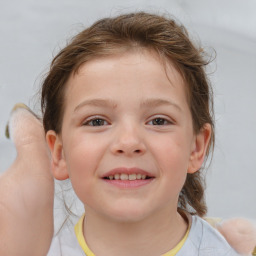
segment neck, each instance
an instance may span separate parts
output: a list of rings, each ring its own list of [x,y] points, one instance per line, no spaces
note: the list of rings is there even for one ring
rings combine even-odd
[[[176,210],[172,215],[169,211],[160,213],[156,215],[145,218],[141,221],[131,222],[123,222],[111,220],[103,216],[100,216],[91,211],[91,209],[86,209],[86,217],[84,223],[84,234],[88,247],[93,251],[95,255],[113,256],[118,255],[126,256],[127,255],[132,255],[137,256],[146,255],[150,256],[164,254],[176,246],[184,236],[188,227],[187,223]]]

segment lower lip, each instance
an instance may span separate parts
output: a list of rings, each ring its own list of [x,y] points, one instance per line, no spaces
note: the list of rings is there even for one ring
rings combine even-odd
[[[153,180],[153,178],[149,179],[141,180],[110,180],[104,179],[105,182],[111,185],[115,186],[119,188],[123,188],[127,189],[132,188],[136,188],[144,186],[152,182]]]

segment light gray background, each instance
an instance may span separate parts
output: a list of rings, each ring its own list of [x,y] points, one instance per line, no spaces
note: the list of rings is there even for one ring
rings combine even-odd
[[[101,17],[137,10],[144,10],[170,13],[177,17],[189,30],[196,41],[200,39],[202,44],[211,51],[211,46],[217,51],[217,57],[209,70],[213,74],[209,75],[215,89],[216,129],[217,138],[214,158],[211,167],[207,172],[207,199],[210,216],[223,217],[240,216],[256,218],[256,0],[221,0],[217,1],[207,0],[151,0],[123,1],[111,0],[107,1],[99,0],[46,0],[42,1],[30,0],[0,0],[0,172],[4,171],[11,163],[15,156],[15,150],[13,144],[8,140],[4,138],[5,125],[12,107],[17,102],[23,102],[33,107],[36,101],[34,95],[39,87],[41,75],[46,71],[53,55],[57,53],[60,46],[64,45],[67,39],[82,29],[82,24],[86,26]]]

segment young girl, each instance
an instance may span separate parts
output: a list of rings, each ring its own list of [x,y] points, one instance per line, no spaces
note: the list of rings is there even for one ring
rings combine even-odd
[[[66,229],[53,239],[47,256],[90,255],[102,256],[129,255],[169,255],[185,256],[198,255],[238,255],[221,235],[200,218],[206,214],[206,208],[201,168],[214,143],[214,127],[212,114],[211,91],[204,69],[206,62],[201,55],[202,51],[192,44],[185,29],[174,21],[165,17],[144,13],[133,13],[112,18],[103,19],[78,34],[54,59],[42,87],[43,126],[46,133],[46,140],[51,152],[51,164],[53,176],[59,180],[70,179],[75,192],[84,205],[85,212],[73,230]],[[52,220],[48,212],[49,219],[42,231],[49,240]],[[40,208],[45,215],[45,204],[52,212],[52,193],[47,192],[50,199]],[[35,253],[29,255],[44,255]],[[32,115],[27,113],[29,119]]]

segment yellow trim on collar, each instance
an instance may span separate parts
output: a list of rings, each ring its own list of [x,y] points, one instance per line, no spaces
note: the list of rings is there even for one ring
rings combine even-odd
[[[94,254],[89,248],[86,243],[83,233],[83,223],[85,216],[84,214],[79,220],[75,226],[74,228],[77,239],[86,256],[95,256]],[[178,244],[176,247],[164,254],[161,256],[175,256],[182,247],[184,244],[189,234],[191,224],[189,226],[184,237],[183,238]]]
[[[75,228],[74,226],[76,236],[79,243],[81,247],[86,255],[87,256],[95,256],[93,252],[90,250],[85,241],[83,233],[83,223],[85,215],[83,215],[79,220],[75,226]]]
[[[187,239],[188,235],[189,235],[190,227],[190,225],[186,232],[185,236],[183,238],[173,249],[162,255],[163,256],[175,256],[179,251],[182,247]]]

